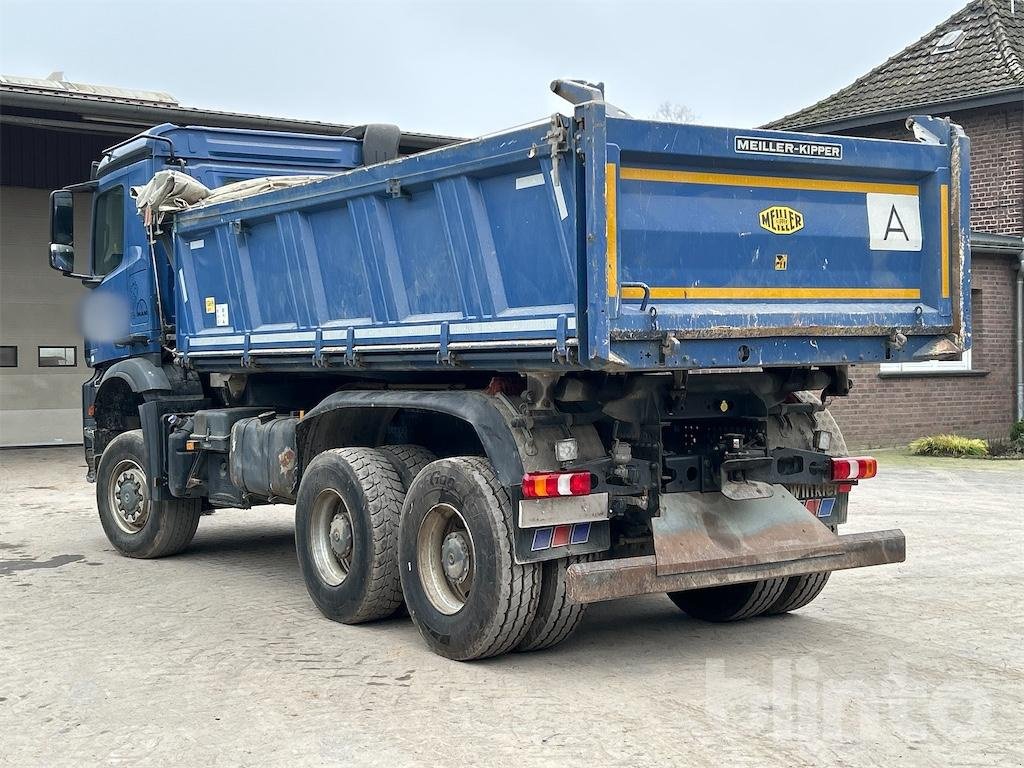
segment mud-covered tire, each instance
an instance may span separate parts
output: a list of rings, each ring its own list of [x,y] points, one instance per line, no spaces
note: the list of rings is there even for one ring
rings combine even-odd
[[[310,462],[303,475],[296,502],[296,548],[300,569],[311,599],[326,617],[345,624],[356,624],[389,617],[401,605],[401,589],[397,557],[398,529],[404,490],[397,472],[385,454],[370,448],[342,448],[324,451]],[[340,554],[343,535],[348,546],[346,554]]]
[[[379,446],[378,450],[387,457],[400,477],[404,488],[407,490],[422,469],[438,458],[432,451],[421,446],[409,444]]]
[[[129,430],[115,437],[103,451],[96,473],[97,506],[101,523],[107,538],[119,553],[128,557],[147,559],[169,556],[182,551],[191,541],[197,529],[202,507],[202,499],[189,499],[166,501],[154,501],[149,498],[149,482],[146,476],[147,453],[142,430]],[[123,510],[124,502],[120,492],[125,480],[139,490],[132,490],[132,509],[137,510],[135,522],[130,521]]]
[[[785,586],[778,599],[765,611],[765,615],[773,615],[782,614],[802,608],[814,600],[821,592],[829,581],[830,572],[820,572],[801,576],[789,577]]]
[[[456,457],[434,461],[420,473],[409,488],[402,511],[399,549],[403,592],[410,615],[427,645],[439,655],[462,661],[499,655],[516,647],[528,631],[536,613],[541,583],[541,568],[536,564],[516,564],[514,553],[514,526],[511,500],[486,459],[475,457]],[[444,569],[441,555],[452,541],[459,542],[465,568],[462,581]]]
[[[538,651],[552,647],[564,641],[574,633],[584,617],[586,604],[572,602],[568,596],[566,586],[566,571],[569,566],[577,562],[585,562],[593,559],[593,554],[550,560],[542,563],[542,576],[540,594],[536,615],[523,639],[515,649],[518,652]]]
[[[787,578],[774,578],[759,581],[668,593],[671,600],[682,610],[693,618],[711,622],[732,622],[754,617],[763,613],[777,601],[787,582]]]

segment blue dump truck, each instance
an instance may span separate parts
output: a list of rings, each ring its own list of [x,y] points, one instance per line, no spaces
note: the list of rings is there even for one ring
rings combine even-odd
[[[350,625],[390,617],[405,607],[431,650],[459,661],[550,647],[568,637],[591,602],[660,591],[693,618],[718,622],[793,611],[815,599],[834,570],[903,561],[905,541],[899,530],[839,535],[853,487],[877,472],[871,457],[851,457],[827,405],[852,391],[851,365],[954,358],[970,347],[967,138],[950,122],[921,116],[908,121],[908,142],[733,129],[636,120],[605,101],[602,87],[569,79],[552,84],[573,113],[468,141],[411,147],[395,126],[367,125],[342,137],[162,125],[106,151],[89,182],[52,193],[50,266],[91,286],[85,307],[86,357],[95,374],[83,387],[85,451],[106,536],[127,557],[157,558],[186,549],[203,515],[219,508],[295,504],[297,559],[310,596],[325,616]],[[93,193],[90,267],[75,273],[72,192]]]

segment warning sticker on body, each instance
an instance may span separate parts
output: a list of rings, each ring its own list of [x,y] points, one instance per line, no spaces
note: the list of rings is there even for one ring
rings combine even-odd
[[[215,313],[215,298],[211,296],[205,298],[205,312],[211,314]]]
[[[229,326],[229,312],[227,303],[218,303],[216,306],[215,318],[216,326],[221,327]]]
[[[922,247],[922,231],[918,195],[866,193],[870,250],[911,251],[920,251]]]
[[[744,136],[736,136],[734,140],[734,149],[736,153],[778,155],[835,160],[841,160],[843,155],[843,148],[841,144],[828,142],[818,142],[774,139]]]

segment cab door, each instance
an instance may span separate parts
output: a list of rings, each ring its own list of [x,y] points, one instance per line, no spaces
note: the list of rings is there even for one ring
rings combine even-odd
[[[137,164],[102,178],[93,205],[92,258],[92,274],[100,281],[85,303],[83,321],[87,358],[92,366],[119,359],[160,351],[160,320],[155,294],[151,258],[146,233],[129,192],[130,185],[144,183],[147,176],[145,164]]]

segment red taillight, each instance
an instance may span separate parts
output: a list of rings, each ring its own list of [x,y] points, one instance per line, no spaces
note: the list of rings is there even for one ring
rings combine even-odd
[[[562,496],[576,496],[590,494],[592,487],[591,476],[589,472],[568,472],[566,473],[529,473],[524,476],[522,483],[522,493],[525,498],[540,498]]]
[[[874,478],[877,473],[877,460],[871,457],[849,457],[845,458],[830,458],[831,481],[847,481]]]

